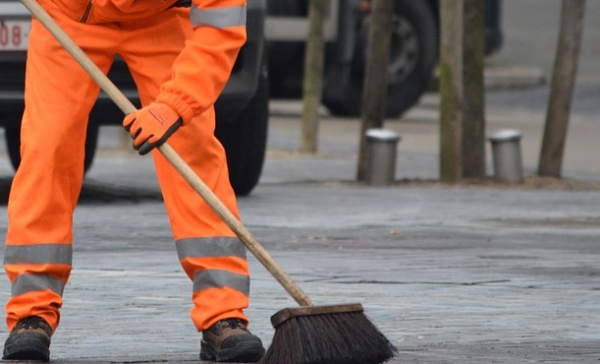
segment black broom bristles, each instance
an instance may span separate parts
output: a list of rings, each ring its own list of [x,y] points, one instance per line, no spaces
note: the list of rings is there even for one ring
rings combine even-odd
[[[274,324],[276,330],[271,345],[259,363],[264,364],[379,364],[391,359],[398,351],[364,314],[360,305],[360,309],[352,312],[305,314],[293,315],[277,325]]]

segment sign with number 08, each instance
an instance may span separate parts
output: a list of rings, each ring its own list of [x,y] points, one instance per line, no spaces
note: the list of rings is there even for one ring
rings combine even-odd
[[[0,51],[6,51],[27,50],[27,43],[30,27],[30,21],[26,20],[0,20]]]

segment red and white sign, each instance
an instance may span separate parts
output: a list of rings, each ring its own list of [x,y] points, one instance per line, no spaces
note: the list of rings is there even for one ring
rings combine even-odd
[[[0,51],[12,51],[25,50],[27,49],[28,37],[31,25],[30,20],[0,20]]]

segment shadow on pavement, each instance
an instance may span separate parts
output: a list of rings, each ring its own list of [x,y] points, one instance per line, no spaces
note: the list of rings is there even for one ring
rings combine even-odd
[[[83,185],[79,201],[79,204],[110,203],[113,202],[131,202],[154,201],[162,201],[162,196],[159,190],[137,187],[119,185],[86,179]],[[12,181],[12,177],[2,177],[0,180],[0,205],[7,205],[9,194]]]

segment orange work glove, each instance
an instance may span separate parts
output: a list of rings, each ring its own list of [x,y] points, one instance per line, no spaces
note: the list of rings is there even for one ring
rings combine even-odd
[[[137,111],[126,116],[123,121],[124,128],[132,135],[133,140],[133,148],[138,151],[140,155],[145,155],[154,148],[163,144],[183,123],[182,119],[175,110],[165,103],[155,102]]]

